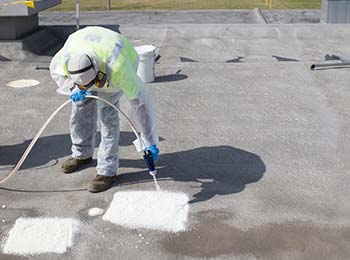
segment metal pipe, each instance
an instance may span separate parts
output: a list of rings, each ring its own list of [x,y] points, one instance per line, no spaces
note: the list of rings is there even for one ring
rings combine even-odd
[[[80,28],[79,23],[79,0],[76,0],[76,30],[79,30],[79,26]]]
[[[312,64],[310,68],[311,70],[324,69],[338,68],[342,68],[350,66],[350,63],[329,63],[327,64]]]

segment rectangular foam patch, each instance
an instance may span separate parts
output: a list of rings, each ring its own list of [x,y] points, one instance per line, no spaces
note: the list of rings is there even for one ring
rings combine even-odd
[[[74,219],[58,218],[18,218],[16,221],[14,226],[10,232],[4,248],[4,254],[27,255],[35,255],[45,253],[62,253],[66,252],[67,248],[72,246],[74,234],[78,229],[79,221]]]
[[[188,196],[183,193],[176,193],[161,191],[129,191],[125,192],[117,192],[114,196],[113,200],[109,208],[103,217],[104,220],[123,226],[131,228],[143,228],[157,230],[176,232],[185,230],[188,216]]]

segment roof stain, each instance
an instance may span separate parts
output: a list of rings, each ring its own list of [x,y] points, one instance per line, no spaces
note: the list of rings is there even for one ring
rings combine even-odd
[[[170,235],[162,240],[162,245],[168,252],[176,255],[198,257],[216,257],[220,255],[253,255],[258,259],[294,259],[325,260],[334,259],[335,254],[340,259],[348,259],[350,252],[350,227],[335,227],[315,224],[310,222],[290,222],[279,224],[268,224],[251,228],[248,230],[242,230],[224,223],[229,218],[233,218],[228,213],[220,212],[203,212],[199,214],[200,221],[192,229],[188,231]]]

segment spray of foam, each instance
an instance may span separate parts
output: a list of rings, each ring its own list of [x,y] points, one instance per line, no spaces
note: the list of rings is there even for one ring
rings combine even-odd
[[[157,179],[155,175],[152,175],[153,177],[154,182],[156,187],[156,191],[161,191],[161,189],[158,183]]]

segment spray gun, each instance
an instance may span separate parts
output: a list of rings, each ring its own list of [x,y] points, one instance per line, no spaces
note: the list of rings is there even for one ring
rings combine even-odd
[[[162,190],[161,189],[157,181],[156,174],[157,174],[157,170],[155,168],[153,157],[151,151],[144,149],[143,152],[144,153],[143,158],[145,160],[149,173],[153,178],[154,182],[156,186],[156,190],[158,191]]]
[[[144,153],[143,158],[145,161],[150,175],[155,176],[157,172],[157,169],[156,171],[155,167],[152,154],[150,151],[146,150],[144,150]]]
[[[147,150],[141,138],[138,137],[138,139],[134,140],[133,143],[134,144],[136,149],[139,153],[142,152],[143,152],[143,156],[142,156],[147,166],[149,173],[151,176],[155,176],[157,173],[157,169],[156,171],[155,166],[153,158],[151,151]]]

